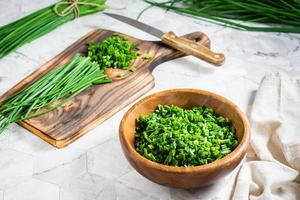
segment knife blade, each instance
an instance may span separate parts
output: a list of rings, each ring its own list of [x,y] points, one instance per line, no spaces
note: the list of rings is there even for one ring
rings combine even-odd
[[[117,14],[109,13],[104,12],[104,14],[117,20],[132,26],[136,28],[152,35],[158,38],[160,38],[163,43],[176,49],[183,52],[188,55],[192,55],[217,66],[222,65],[224,62],[225,58],[224,54],[219,53],[215,53],[208,48],[200,44],[195,41],[187,39],[183,37],[178,36],[174,33],[172,31],[166,32],[166,33],[158,29],[147,24],[141,22],[137,20]]]

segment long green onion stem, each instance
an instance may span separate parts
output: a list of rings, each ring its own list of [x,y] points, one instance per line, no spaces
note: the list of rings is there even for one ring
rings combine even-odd
[[[65,16],[59,16],[54,10],[54,5],[52,5],[35,12],[16,21],[6,25],[0,27],[0,58],[1,58],[18,48],[48,33],[63,24],[74,19],[76,16],[76,12],[70,12]],[[78,4],[79,14],[81,16],[91,14],[97,12],[102,11],[108,7],[104,5],[106,0],[78,0],[84,4]],[[64,4],[60,7],[59,11],[66,9],[70,5]],[[88,5],[83,3],[89,3],[100,5],[98,6]],[[62,2],[70,2],[66,0]]]
[[[99,84],[111,82],[111,81],[105,74],[103,70],[100,70],[99,64],[91,61],[89,57],[81,57],[78,53],[71,62],[53,70],[39,79],[33,84],[14,94],[4,101],[0,106],[0,134],[6,129],[9,124],[22,120],[33,118],[49,112],[64,104],[66,102],[85,89],[95,84]]]
[[[159,2],[151,0],[143,0],[153,6],[156,6],[168,10],[201,18],[219,24],[237,29],[251,31],[278,32],[283,32],[300,33],[300,0],[291,0],[287,1],[283,0],[278,0],[274,1],[270,0],[171,0],[164,2]],[[264,26],[251,25],[245,22],[255,22],[264,24]],[[141,12],[139,16],[145,11],[145,10]]]

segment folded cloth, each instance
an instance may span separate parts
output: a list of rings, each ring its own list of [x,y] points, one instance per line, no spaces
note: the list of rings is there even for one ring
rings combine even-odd
[[[233,195],[233,199],[240,200],[268,200],[300,200],[300,183],[299,179],[300,165],[300,79],[289,77],[287,74],[278,72],[264,76],[255,98],[250,116],[251,132],[251,138],[250,142],[253,149],[259,160],[244,162],[237,177],[236,184]]]

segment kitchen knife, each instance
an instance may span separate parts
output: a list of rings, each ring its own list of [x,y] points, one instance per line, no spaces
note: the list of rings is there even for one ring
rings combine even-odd
[[[130,25],[136,28],[152,35],[156,37],[160,38],[163,43],[176,49],[188,55],[192,55],[217,66],[222,65],[225,59],[224,54],[219,53],[215,53],[208,48],[194,41],[178,36],[174,33],[172,31],[164,33],[164,32],[156,28],[138,21],[121,15],[110,13],[103,13],[106,15],[125,23]]]

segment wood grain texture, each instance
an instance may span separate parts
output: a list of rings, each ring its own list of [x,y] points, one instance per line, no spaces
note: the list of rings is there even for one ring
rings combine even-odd
[[[153,59],[149,60],[145,60],[140,57],[131,64],[137,68],[136,72],[127,74],[123,79],[108,84],[96,85],[89,88],[81,93],[64,105],[49,113],[29,120],[19,122],[20,125],[54,146],[60,148],[64,147],[86,133],[141,96],[154,87],[154,79],[151,72],[158,64],[186,55],[181,52],[171,48],[158,41],[143,41],[127,35],[121,34],[128,37],[130,42],[136,44],[141,53],[145,53],[153,55]],[[116,32],[98,29],[87,34],[37,70],[0,97],[0,103],[10,95],[29,85],[53,69],[58,67],[70,61],[76,53],[86,54],[86,44],[92,41],[98,42],[114,34]],[[184,37],[195,40],[204,45],[210,48],[210,42],[207,36],[200,32],[195,32],[184,36]]]
[[[227,99],[219,95],[207,91],[192,89],[174,89],[156,93],[144,98],[131,107],[124,116],[120,124],[119,137],[123,152],[129,162],[140,174],[153,181],[160,184],[172,187],[190,189],[212,184],[223,178],[233,170],[243,159],[248,149],[250,137],[250,127],[247,118],[239,108],[233,103]],[[236,129],[236,134],[239,144],[234,151],[219,160],[213,162],[208,164],[192,167],[181,167],[169,166],[157,163],[147,159],[139,154],[135,149],[134,143],[135,139],[136,120],[141,115],[147,115],[153,112],[159,104],[164,105],[176,105],[184,108],[189,109],[195,106],[204,106],[212,109],[219,115],[229,118],[232,124]]]

